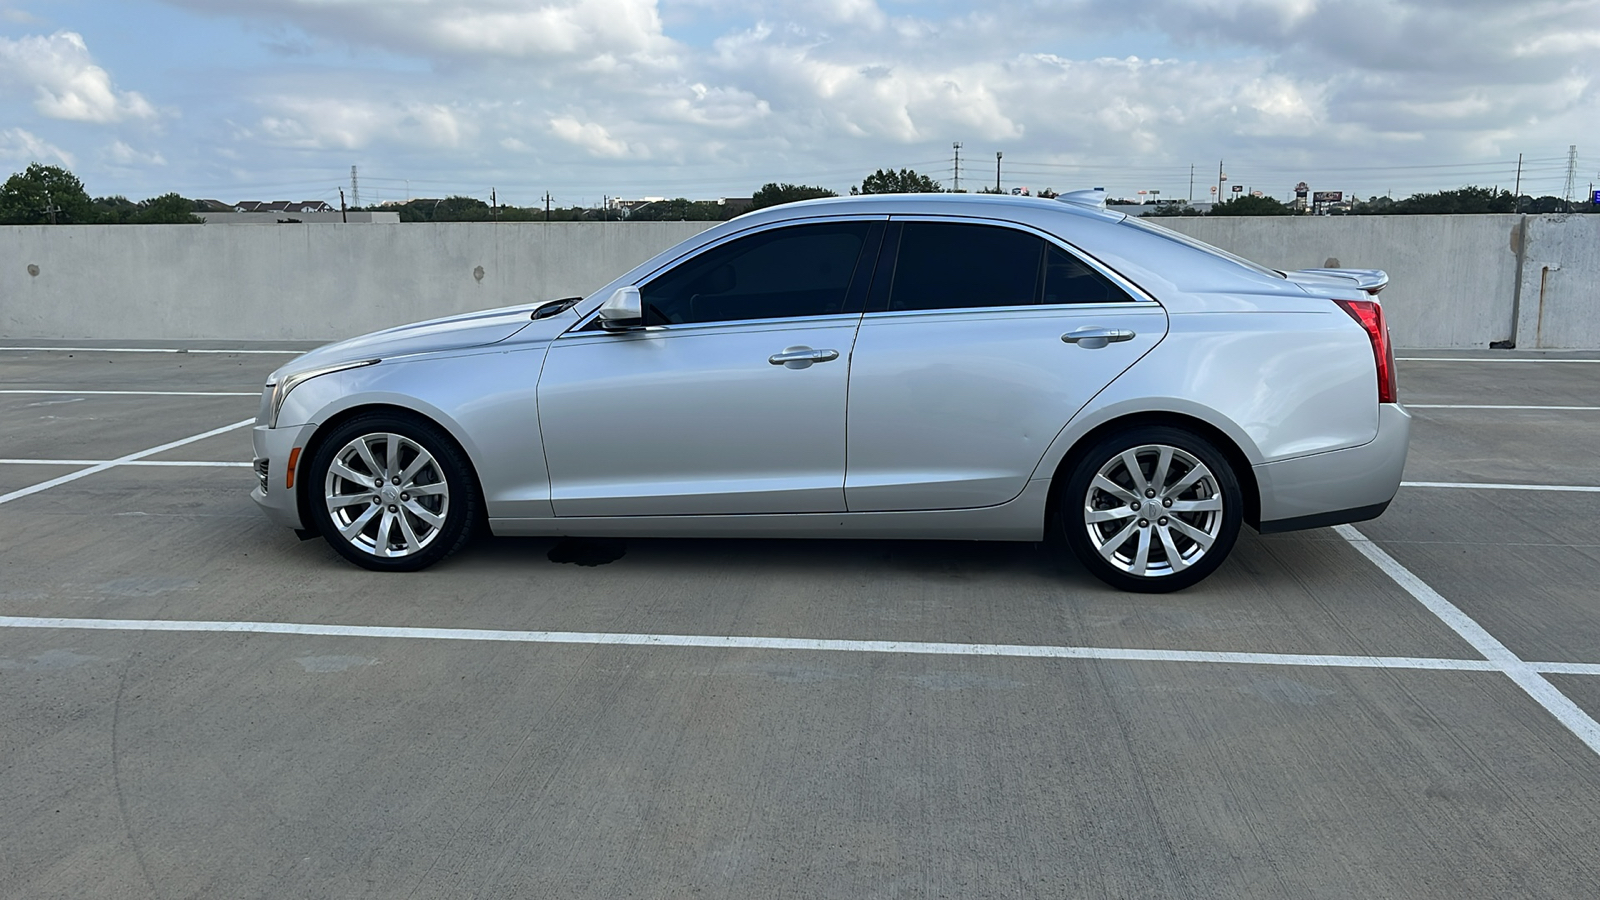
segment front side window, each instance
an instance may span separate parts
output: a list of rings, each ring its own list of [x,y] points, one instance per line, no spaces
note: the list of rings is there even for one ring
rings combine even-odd
[[[647,325],[688,324],[830,315],[855,311],[850,287],[870,235],[881,234],[882,224],[864,221],[798,225],[767,231],[718,246],[680,264],[640,287]]]

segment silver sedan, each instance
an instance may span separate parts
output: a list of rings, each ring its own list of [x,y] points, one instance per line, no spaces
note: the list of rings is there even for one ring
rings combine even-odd
[[[747,214],[661,253],[589,296],[447,318],[359,337],[310,352],[271,374],[254,431],[259,505],[277,522],[324,538],[345,558],[375,571],[417,570],[442,559],[485,530],[501,535],[897,538],[1030,541],[1059,536],[1092,574],[1120,589],[1157,592],[1192,586],[1224,562],[1243,522],[1266,534],[1377,517],[1396,494],[1408,446],[1409,414],[1398,404],[1392,346],[1377,295],[1388,277],[1374,270],[1273,271],[1152,224],[1104,210],[1103,195],[1083,191],[1059,201],[960,195],[900,195],[808,201]]]

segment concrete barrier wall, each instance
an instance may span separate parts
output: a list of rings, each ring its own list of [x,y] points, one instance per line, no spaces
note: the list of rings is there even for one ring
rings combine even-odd
[[[1513,339],[1519,230],[1524,217],[1513,215],[1474,215],[1470,216],[1427,216],[1162,218],[1159,223],[1269,267],[1285,270],[1319,267],[1376,268],[1388,272],[1392,280],[1381,296],[1396,345],[1411,348],[1478,348]]]
[[[1517,302],[1518,346],[1570,349],[1600,348],[1600,215],[1586,215],[1529,217]]]
[[[74,339],[330,340],[430,317],[590,292],[639,262],[715,223],[472,223],[341,226],[304,224],[249,228],[198,226],[0,226],[0,337]],[[1176,218],[1160,222],[1238,254],[1281,269],[1333,266],[1386,269],[1393,280],[1383,296],[1397,343],[1406,348],[1486,347],[1492,342],[1515,340],[1519,348],[1600,348],[1600,216],[1440,216],[1434,217]]]
[[[658,252],[715,224],[691,222],[655,223],[482,223],[240,226],[0,226],[0,337],[103,339],[332,340],[426,318],[587,293]]]

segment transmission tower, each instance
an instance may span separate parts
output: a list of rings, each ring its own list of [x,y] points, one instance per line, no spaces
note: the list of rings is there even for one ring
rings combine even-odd
[[[1564,190],[1563,197],[1569,211],[1576,185],[1577,155],[1577,145],[1569,145],[1569,151],[1566,182]]]
[[[359,194],[357,166],[352,165],[350,178],[351,182],[351,205],[358,208],[361,206]]]

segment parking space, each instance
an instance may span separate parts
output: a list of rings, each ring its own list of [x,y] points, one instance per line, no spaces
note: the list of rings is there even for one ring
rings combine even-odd
[[[266,522],[249,501],[248,428],[262,377],[289,355],[208,353],[0,350],[0,584],[0,708],[8,846],[0,854],[0,896],[498,896],[1339,897],[1582,896],[1600,879],[1592,842],[1600,824],[1600,542],[1586,526],[1600,501],[1592,448],[1600,434],[1600,362],[1549,362],[1594,355],[1410,354],[1400,362],[1402,399],[1417,409],[1407,483],[1385,517],[1349,528],[1262,537],[1246,531],[1229,563],[1197,588],[1167,597],[1116,594],[1049,545],[909,542],[494,539],[414,576],[377,576]]]

